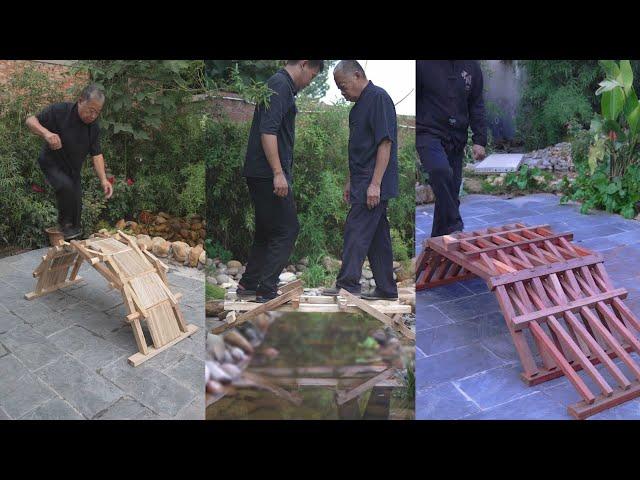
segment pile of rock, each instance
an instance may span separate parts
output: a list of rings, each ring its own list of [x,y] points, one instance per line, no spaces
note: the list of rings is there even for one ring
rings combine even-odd
[[[207,278],[207,282],[228,290],[235,290],[246,268],[241,262],[234,260],[225,263],[217,259],[213,259]],[[279,277],[279,285],[284,285],[302,277],[307,269],[309,263],[307,258],[303,258],[296,264],[290,264],[283,270]],[[406,268],[399,262],[394,262],[393,266],[394,270],[394,278],[401,287],[410,286],[414,283],[414,274],[412,268]],[[361,276],[360,283],[364,289],[375,288],[375,281],[368,261],[366,261],[363,268]],[[323,266],[327,271],[334,272],[338,272],[341,266],[341,261],[327,256],[322,261]]]
[[[194,247],[199,244],[203,246],[206,236],[206,221],[199,215],[191,215],[187,217],[174,217],[164,212],[159,212],[157,215],[147,211],[142,211],[139,216],[139,222],[127,221],[123,219],[119,220],[116,224],[116,229],[128,230],[137,235],[141,234],[153,237],[161,237],[168,241],[174,242],[179,241],[185,243],[190,247]]]
[[[207,262],[206,253],[201,243],[191,246],[184,242],[180,241],[170,242],[159,236],[151,238],[149,235],[143,234],[135,235],[139,247],[153,253],[156,257],[165,258],[177,264],[203,269]],[[98,233],[110,235],[109,230],[103,229]]]
[[[257,348],[263,341],[267,330],[273,319],[268,315],[263,314],[221,335],[207,334],[206,345],[205,376],[206,391],[212,395],[216,395],[224,392],[225,386],[240,378]],[[276,349],[271,348],[261,352],[269,356],[278,356]]]
[[[549,147],[524,154],[522,164],[526,164],[532,168],[536,167],[542,170],[547,170],[565,172],[574,170],[572,156],[571,143],[567,142],[563,142]]]
[[[435,196],[431,187],[427,184],[416,183],[415,191],[416,197],[416,203],[417,205],[433,203],[435,200]]]

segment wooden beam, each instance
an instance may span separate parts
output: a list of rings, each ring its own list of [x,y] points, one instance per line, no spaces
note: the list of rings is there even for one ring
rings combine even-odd
[[[394,369],[388,367],[388,369],[378,374],[349,391],[345,393],[338,394],[336,401],[339,406],[361,395],[368,390],[372,388],[381,381],[386,379],[394,373]]]
[[[155,348],[152,346],[148,346],[148,353],[146,354],[139,352],[133,355],[128,358],[128,362],[134,367],[139,365],[170,347],[182,340],[190,336],[198,330],[198,327],[190,323],[187,327],[187,331],[182,334],[159,348]]]

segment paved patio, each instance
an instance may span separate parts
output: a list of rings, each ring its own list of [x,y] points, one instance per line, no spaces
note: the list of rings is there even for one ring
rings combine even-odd
[[[135,368],[127,364],[127,358],[138,350],[130,327],[124,320],[126,313],[119,291],[108,290],[106,280],[96,271],[85,263],[79,271],[84,282],[30,301],[24,299],[24,294],[34,289],[35,279],[31,276],[46,248],[0,259],[0,419],[204,419],[204,395],[202,386],[204,362],[204,275],[195,269],[171,266],[168,278],[173,290],[184,294],[180,303],[186,321],[200,327],[198,332]]]
[[[529,388],[519,377],[521,369],[518,357],[496,299],[480,278],[417,292],[416,403],[416,419],[569,419],[566,406],[581,400],[573,386],[563,377]],[[605,266],[616,286],[626,288],[629,293],[626,303],[636,314],[640,312],[640,222],[602,212],[586,215],[579,214],[579,205],[559,205],[559,197],[549,194],[537,194],[508,200],[486,195],[470,195],[462,198],[461,209],[467,231],[521,221],[528,224],[548,224],[557,232],[572,231],[577,244],[605,254]],[[640,419],[640,398],[595,415],[590,419]],[[416,250],[420,249],[424,239],[430,236],[432,220],[433,204],[416,209]],[[589,386],[593,384],[585,375],[581,374]]]

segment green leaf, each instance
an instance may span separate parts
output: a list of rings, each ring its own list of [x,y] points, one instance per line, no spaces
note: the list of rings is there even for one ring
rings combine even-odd
[[[613,183],[612,183],[610,184],[609,184],[606,190],[606,193],[610,195],[612,195],[618,191],[619,190],[619,186],[617,184]]]
[[[627,121],[629,126],[630,134],[634,136],[638,135],[640,128],[640,104],[634,110],[627,115]]]
[[[599,62],[604,70],[608,77],[615,78],[620,74],[620,69],[615,61],[611,60],[600,60]]]
[[[627,94],[624,106],[624,113],[627,118],[632,111],[639,105],[639,101],[635,92],[632,88]]]
[[[616,120],[621,112],[624,104],[624,95],[621,89],[616,89],[603,93],[602,98],[601,104],[602,110],[602,114],[605,119]]]
[[[622,216],[629,219],[634,217],[635,215],[635,209],[633,205],[634,204],[627,204],[622,208],[621,213]]]
[[[629,91],[633,85],[633,73],[631,65],[629,60],[622,60],[620,63],[620,75],[625,92]]]

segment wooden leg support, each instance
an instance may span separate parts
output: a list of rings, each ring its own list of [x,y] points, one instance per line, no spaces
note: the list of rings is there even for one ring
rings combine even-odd
[[[128,358],[128,362],[134,367],[139,365],[165,350],[174,345],[180,341],[190,336],[197,331],[198,331],[198,327],[190,323],[187,327],[187,331],[182,334],[178,337],[159,348],[155,348],[151,346],[146,347],[148,350],[146,354],[139,352],[133,355]]]

